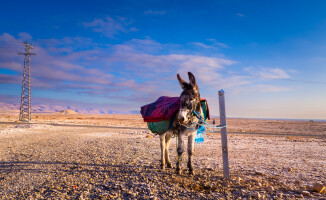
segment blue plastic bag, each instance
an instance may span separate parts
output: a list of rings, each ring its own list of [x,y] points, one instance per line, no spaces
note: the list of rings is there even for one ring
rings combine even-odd
[[[203,134],[204,136],[205,131],[205,127],[204,126],[200,126],[197,131],[197,133],[195,138],[195,142],[198,143],[203,143],[204,141]]]

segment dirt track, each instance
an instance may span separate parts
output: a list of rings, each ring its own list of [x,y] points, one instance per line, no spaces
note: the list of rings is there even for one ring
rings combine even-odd
[[[59,127],[46,125],[6,125],[1,125],[0,138],[0,195],[3,199],[22,198],[40,199],[57,198],[61,199],[74,198],[86,199],[90,198],[129,199],[184,199],[253,198],[272,198],[293,199],[300,198],[309,193],[306,198],[315,199],[326,198],[326,194],[312,193],[310,186],[318,181],[326,185],[325,176],[326,156],[326,139],[322,138],[280,137],[231,135],[229,139],[229,150],[231,177],[231,181],[224,181],[222,177],[222,171],[220,138],[219,134],[208,134],[205,143],[195,145],[194,165],[196,170],[196,176],[188,176],[186,169],[186,155],[184,155],[183,170],[183,175],[176,175],[174,169],[168,169],[162,173],[159,167],[159,140],[157,136],[149,135],[143,131],[117,130],[97,128]],[[175,138],[171,145],[171,159],[175,160]]]
[[[113,126],[93,125],[74,124],[52,123],[32,123],[12,122],[0,122],[0,124],[2,124],[7,125],[5,124],[14,125],[30,124],[35,125],[46,125],[62,127],[67,127],[88,128],[102,128],[118,130],[129,130],[146,131],[149,129],[147,128],[133,127],[129,126],[121,127]],[[326,135],[322,133],[317,134],[313,134],[293,133],[276,133],[256,132],[244,132],[246,131],[238,132],[232,132],[228,131],[227,134],[248,135],[253,135],[274,136],[292,136],[305,137],[309,137],[326,138]],[[207,129],[207,132],[216,132],[218,135],[219,131],[220,130],[214,129]]]

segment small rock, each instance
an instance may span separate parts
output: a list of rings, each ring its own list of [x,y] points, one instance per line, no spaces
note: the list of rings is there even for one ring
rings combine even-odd
[[[312,191],[316,192],[321,193],[325,190],[325,186],[320,183],[315,183],[312,188]]]
[[[228,181],[224,181],[222,185],[225,187],[229,187],[229,185]]]
[[[36,192],[35,195],[36,199],[43,199],[43,196],[38,192]]]
[[[82,193],[79,197],[79,200],[84,200],[85,198],[84,199],[83,195]]]
[[[236,180],[238,184],[240,184],[242,180],[240,177],[237,177]]]
[[[259,192],[255,192],[251,194],[251,196],[259,199],[260,197],[261,199],[261,194]]]
[[[296,198],[304,198],[303,194],[298,194],[300,195],[295,195]]]
[[[266,189],[266,191],[270,193],[274,191],[274,190],[273,186],[268,186]]]
[[[242,189],[240,190],[242,195],[244,195],[248,192],[246,190]]]
[[[313,192],[312,194],[317,197],[321,196],[321,194],[316,192]]]
[[[304,191],[306,190],[302,191],[301,190],[301,194],[304,196],[311,196],[310,192],[308,191]]]
[[[279,193],[277,193],[277,197],[281,199],[283,198],[283,193],[281,192]]]
[[[257,181],[257,186],[262,187],[262,183],[258,182]]]
[[[265,174],[261,171],[255,171],[255,174],[258,175],[263,175]]]

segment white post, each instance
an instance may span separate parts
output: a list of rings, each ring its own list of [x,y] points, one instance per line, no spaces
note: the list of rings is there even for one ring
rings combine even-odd
[[[229,167],[228,154],[227,135],[226,127],[225,127],[221,129],[221,136],[222,150],[223,162],[223,166],[224,178],[229,179]],[[220,118],[220,122],[221,126],[225,126],[226,125],[226,121],[225,104],[224,92],[225,91],[221,90],[218,92],[219,96],[219,104]]]

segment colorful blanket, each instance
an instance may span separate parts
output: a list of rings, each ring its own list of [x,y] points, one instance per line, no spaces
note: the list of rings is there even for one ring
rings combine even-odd
[[[180,107],[180,101],[179,97],[171,97],[163,96],[159,98],[154,102],[141,107],[141,109],[140,113],[141,113],[144,120],[144,122],[157,122],[165,120],[169,120]],[[208,105],[206,100],[205,99],[201,99],[202,107],[204,103],[207,108],[203,109],[205,118],[206,118],[210,119]]]
[[[141,107],[141,111],[140,111],[144,120],[144,122],[156,122],[165,120],[169,120],[173,115],[180,107],[180,102],[179,97],[171,97],[163,96],[159,98],[154,102]]]

